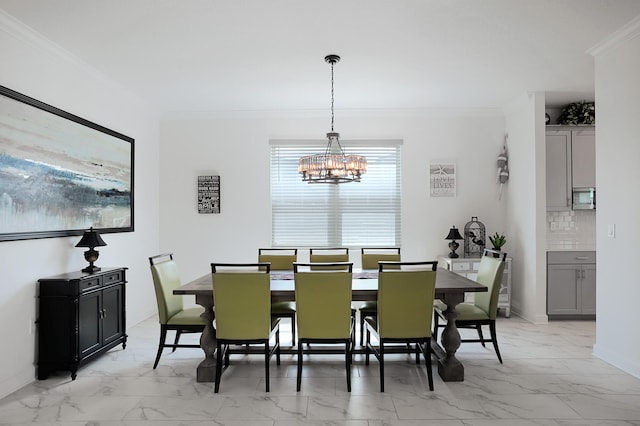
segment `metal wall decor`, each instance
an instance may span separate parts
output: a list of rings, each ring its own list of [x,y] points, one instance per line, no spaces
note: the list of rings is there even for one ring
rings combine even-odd
[[[478,221],[477,217],[473,216],[471,221],[467,222],[464,228],[464,257],[481,257],[485,247],[486,239],[485,227],[483,223]]]
[[[220,176],[207,175],[205,176],[198,176],[198,185],[197,189],[198,193],[198,213],[203,214],[220,214]]]

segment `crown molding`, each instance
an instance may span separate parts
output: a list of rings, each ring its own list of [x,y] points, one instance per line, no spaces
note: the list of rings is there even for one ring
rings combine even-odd
[[[350,109],[336,109],[336,115],[342,118],[400,118],[423,117],[504,117],[504,111],[500,108],[437,108],[408,108]],[[161,119],[169,121],[177,120],[220,119],[267,119],[290,118],[328,118],[326,109],[317,110],[305,109],[298,110],[232,110],[210,111],[168,111],[163,113]]]
[[[639,15],[618,30],[606,37],[601,41],[586,51],[586,53],[595,57],[605,52],[619,44],[629,41],[640,36],[640,15]]]
[[[98,82],[125,92],[144,104],[148,104],[136,94],[118,82],[73,54],[59,45],[50,40],[42,34],[36,31],[11,15],[0,9],[0,31],[15,39],[19,43],[50,57],[55,61],[59,61],[71,67],[75,67],[81,72]],[[158,114],[152,109],[156,115]]]
[[[62,59],[71,62],[76,66],[80,67],[94,75],[98,75],[103,79],[105,78],[104,74],[99,73],[95,68],[91,67],[86,63],[82,61],[77,57],[57,44],[51,41],[43,35],[20,21],[14,17],[1,10],[0,11],[0,30],[11,36],[15,39],[33,48],[35,48],[43,52]]]

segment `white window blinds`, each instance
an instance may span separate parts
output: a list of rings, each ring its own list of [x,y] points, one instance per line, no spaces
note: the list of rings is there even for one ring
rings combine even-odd
[[[361,142],[340,141],[346,152],[367,156],[368,169],[361,182],[338,184],[310,184],[303,182],[297,170],[298,160],[301,156],[324,152],[327,142],[322,140],[312,141],[293,141],[271,140],[271,184],[272,246],[305,247],[329,247],[348,246],[352,247],[401,246],[401,175],[400,150],[402,142],[398,140]]]

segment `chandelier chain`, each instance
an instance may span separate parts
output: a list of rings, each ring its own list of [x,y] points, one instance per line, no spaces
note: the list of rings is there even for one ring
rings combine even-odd
[[[331,62],[331,132],[334,132],[334,62]]]

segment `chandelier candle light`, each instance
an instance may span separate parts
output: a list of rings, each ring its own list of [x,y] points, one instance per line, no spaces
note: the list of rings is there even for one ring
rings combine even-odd
[[[360,155],[346,155],[339,141],[339,133],[334,132],[334,66],[341,58],[337,55],[327,55],[324,60],[331,65],[331,132],[327,133],[328,144],[324,153],[306,156],[299,159],[298,167],[298,171],[302,176],[302,180],[311,183],[326,183],[337,184],[351,182],[360,182],[362,174],[366,173],[367,167],[367,162],[365,157]]]

